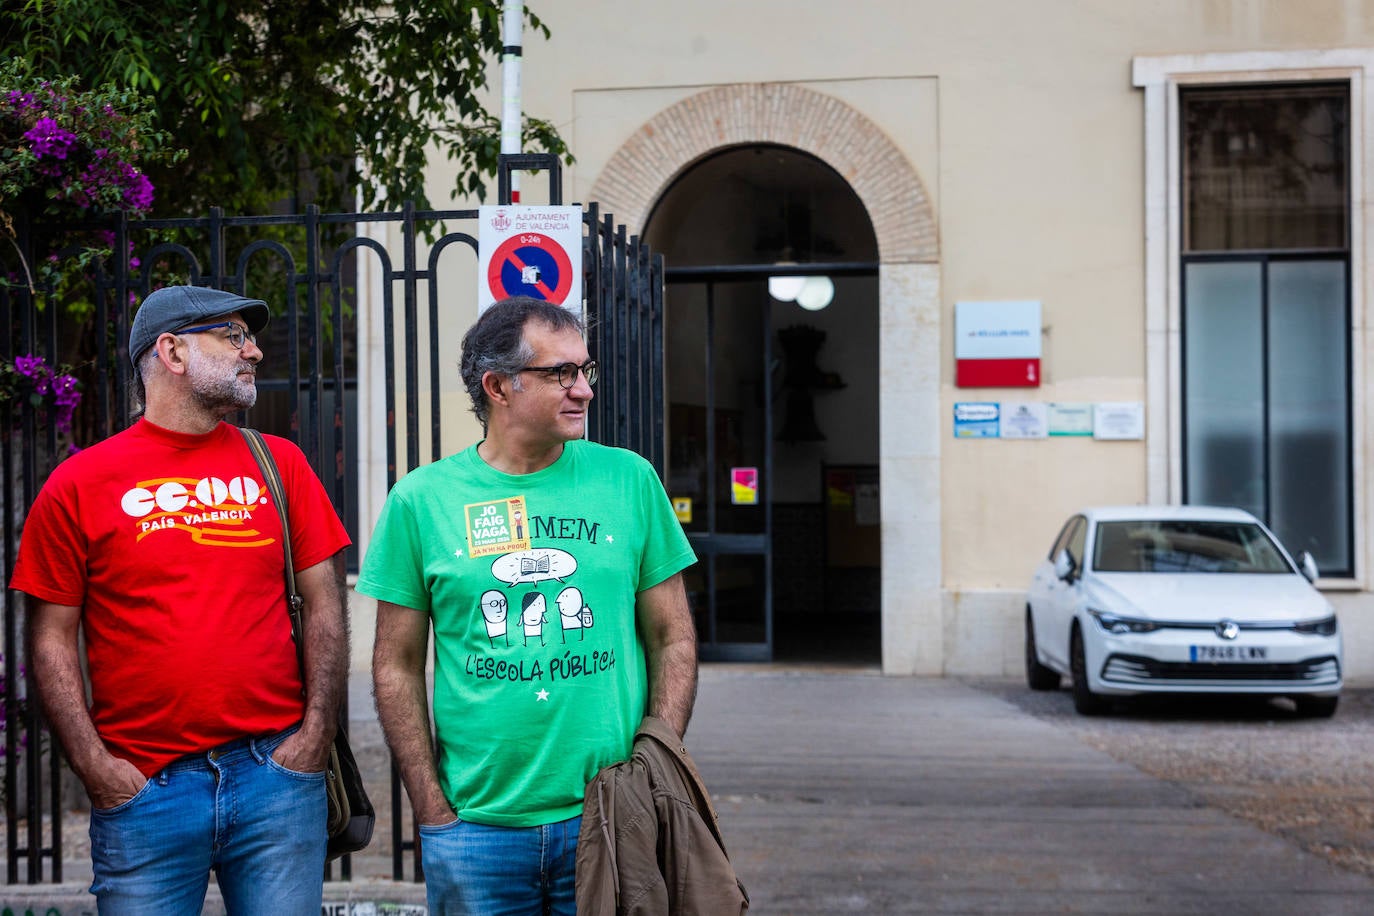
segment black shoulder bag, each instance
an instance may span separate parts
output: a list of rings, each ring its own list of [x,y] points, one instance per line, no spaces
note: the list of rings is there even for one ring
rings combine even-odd
[[[328,800],[327,834],[327,861],[359,851],[369,844],[375,824],[375,810],[367,795],[357,764],[349,745],[341,708],[339,723],[329,755],[326,772],[326,785]],[[260,433],[255,429],[241,428],[241,432],[259,466],[280,518],[285,559],[285,574],[288,612],[304,688],[306,677],[301,622],[301,610],[305,601],[296,589],[287,505],[283,487],[276,463]]]

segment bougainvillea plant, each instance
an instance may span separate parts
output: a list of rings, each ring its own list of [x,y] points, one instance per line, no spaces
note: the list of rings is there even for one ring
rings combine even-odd
[[[12,272],[0,282],[21,283],[32,291],[36,283],[52,284],[63,267],[48,253],[33,253],[32,260],[20,248],[14,220],[22,214],[34,221],[65,222],[125,210],[135,217],[145,215],[153,204],[154,188],[142,169],[151,162],[176,161],[183,153],[168,148],[169,135],[153,128],[155,114],[146,100],[133,92],[109,86],[93,90],[81,90],[72,78],[45,79],[33,74],[21,59],[0,61],[0,237],[6,238],[22,269],[22,278]],[[81,267],[93,257],[109,255],[98,233],[82,241]]]
[[[0,358],[0,403],[27,401],[35,410],[44,412],[59,435],[66,436],[71,433],[74,412],[81,399],[81,385],[68,366],[59,366],[54,370],[42,356],[24,355],[11,360]],[[74,446],[68,450],[76,451]]]

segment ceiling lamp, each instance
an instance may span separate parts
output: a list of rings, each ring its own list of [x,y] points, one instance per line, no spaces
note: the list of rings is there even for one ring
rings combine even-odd
[[[824,309],[832,302],[834,293],[834,283],[828,276],[810,276],[804,278],[804,282],[795,297],[796,304],[809,311],[818,311]]]
[[[769,278],[768,285],[770,296],[780,301],[788,302],[796,300],[808,278],[801,276],[775,276]]]
[[[768,281],[769,294],[772,298],[785,302],[795,301],[800,307],[809,311],[818,311],[825,308],[833,301],[834,285],[832,280],[825,276],[805,276],[787,275],[770,277]]]

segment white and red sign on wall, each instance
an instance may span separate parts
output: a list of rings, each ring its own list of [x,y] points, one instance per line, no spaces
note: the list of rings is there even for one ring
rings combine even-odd
[[[956,303],[955,329],[956,341],[956,386],[961,387],[1039,387],[1041,383],[1041,302],[1033,300],[1010,300],[1006,301],[965,301]]]

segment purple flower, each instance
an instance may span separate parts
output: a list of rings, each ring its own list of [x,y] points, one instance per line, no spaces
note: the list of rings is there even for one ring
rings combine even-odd
[[[15,369],[19,374],[29,378],[36,378],[47,369],[45,360],[40,356],[27,355],[15,357],[14,361]]]
[[[76,406],[81,398],[81,394],[78,388],[78,382],[73,376],[64,374],[52,379],[52,390],[55,402],[60,407]]]
[[[152,183],[145,175],[135,172],[125,190],[124,201],[128,209],[136,211],[146,211],[151,207],[154,199],[154,189]]]
[[[74,407],[70,406],[59,406],[54,419],[54,426],[59,433],[69,433],[72,427]]]
[[[76,140],[76,135],[64,129],[52,118],[44,117],[38,119],[32,128],[23,135],[30,143],[31,149],[38,158],[50,157],[58,159],[65,159],[68,151]]]
[[[42,356],[28,355],[14,357],[13,373],[30,381],[32,391],[28,399],[35,408],[41,408],[47,396],[52,395],[51,417],[54,427],[60,433],[69,433],[72,428],[75,410],[81,400],[80,382],[72,375],[67,373],[55,375]]]

